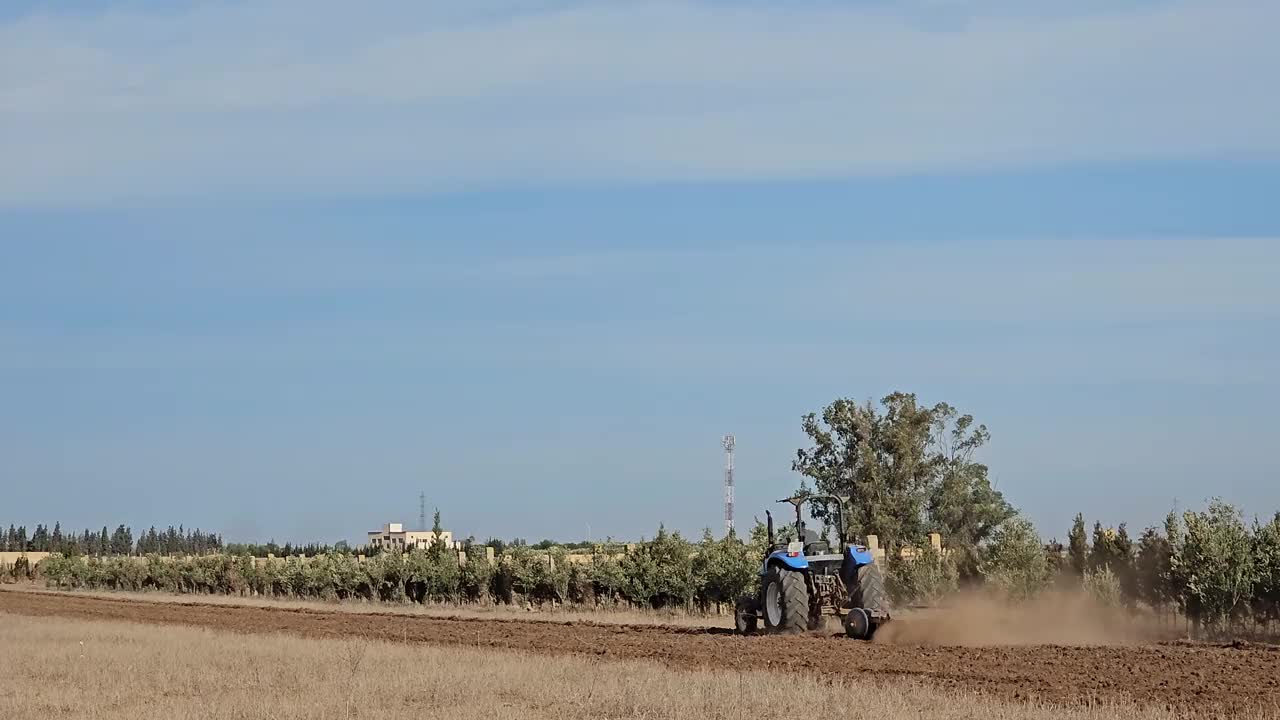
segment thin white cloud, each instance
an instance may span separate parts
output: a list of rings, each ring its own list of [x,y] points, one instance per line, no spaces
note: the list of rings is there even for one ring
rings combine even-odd
[[[800,5],[664,3],[486,4],[471,12],[449,11],[450,4],[345,3],[262,0],[146,15],[123,11],[23,17],[0,27],[0,204],[82,204],[172,196],[263,192],[360,193],[554,182],[802,178],[970,169],[1140,158],[1245,157],[1280,155],[1280,96],[1271,89],[1280,65],[1280,46],[1273,41],[1280,5],[1242,0],[1172,2],[1066,16],[985,12],[937,29],[922,21],[941,12],[915,3],[902,13],[823,3]]]

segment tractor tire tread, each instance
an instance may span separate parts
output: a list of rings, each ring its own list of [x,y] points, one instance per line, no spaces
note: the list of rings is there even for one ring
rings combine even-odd
[[[887,614],[890,609],[890,605],[883,575],[878,566],[875,562],[859,567],[857,573],[857,587],[852,598],[851,606],[863,608],[869,611],[880,611]]]
[[[809,602],[809,593],[805,578],[802,572],[787,570],[782,570],[781,576],[783,595],[783,619],[782,630],[792,632],[800,632],[809,628],[810,607]]]

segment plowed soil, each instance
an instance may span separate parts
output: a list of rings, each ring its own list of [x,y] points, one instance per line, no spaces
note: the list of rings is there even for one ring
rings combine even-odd
[[[182,625],[245,633],[279,633],[328,638],[357,637],[396,641],[504,649],[543,654],[578,654],[610,659],[650,660],[677,667],[793,672],[847,679],[869,676],[910,678],[939,686],[1015,700],[1033,700],[1071,705],[1090,702],[1133,701],[1142,705],[1223,712],[1280,713],[1280,650],[1266,646],[1217,646],[1170,644],[1137,646],[1069,647],[1041,645],[964,647],[870,644],[826,635],[737,637],[722,629],[444,618],[186,603],[164,603],[27,592],[0,592],[0,613]]]

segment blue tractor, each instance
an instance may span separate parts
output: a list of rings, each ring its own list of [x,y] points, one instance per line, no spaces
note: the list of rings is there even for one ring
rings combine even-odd
[[[736,608],[736,630],[742,634],[754,633],[762,620],[766,632],[796,632],[820,629],[826,616],[840,617],[847,637],[868,640],[890,619],[890,609],[883,576],[867,546],[847,542],[844,521],[846,498],[830,495],[805,495],[777,501],[792,504],[795,509],[795,540],[780,544],[775,536],[772,514],[767,512],[768,548],[762,565],[758,590],[739,601]],[[838,538],[835,546],[804,527],[803,507],[806,502],[824,502],[834,519]]]

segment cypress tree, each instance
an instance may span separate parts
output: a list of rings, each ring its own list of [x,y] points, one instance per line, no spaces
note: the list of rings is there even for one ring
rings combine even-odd
[[[1077,577],[1082,577],[1087,566],[1089,554],[1089,545],[1085,528],[1085,522],[1082,514],[1078,513],[1075,518],[1069,534],[1068,552],[1069,556],[1069,564],[1072,571]]]

